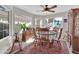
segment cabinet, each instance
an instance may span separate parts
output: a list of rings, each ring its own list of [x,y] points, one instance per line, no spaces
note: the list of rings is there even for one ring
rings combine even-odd
[[[79,8],[75,8],[77,9],[71,9],[69,12],[69,33],[71,33],[72,37],[72,52],[75,53],[79,53]]]

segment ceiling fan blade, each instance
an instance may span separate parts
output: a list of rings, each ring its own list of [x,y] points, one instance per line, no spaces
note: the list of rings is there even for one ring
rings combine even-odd
[[[53,6],[48,9],[56,8],[58,6],[56,5]]]
[[[48,12],[56,12],[54,11],[48,10],[50,11]]]

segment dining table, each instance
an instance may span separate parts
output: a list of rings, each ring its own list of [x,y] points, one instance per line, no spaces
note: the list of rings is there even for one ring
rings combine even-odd
[[[53,31],[49,31],[49,33],[42,33],[44,32],[40,33],[40,32],[37,34],[42,36],[43,34],[44,36],[49,35],[49,39],[48,39],[47,38],[45,42],[45,39],[43,39],[42,38],[42,43],[45,43],[47,40],[48,40],[48,43],[49,45],[47,46],[51,47],[52,41],[54,39],[57,37],[57,32]]]
[[[47,36],[45,35],[53,36],[57,37],[57,32],[53,31],[49,31],[49,33],[41,32],[36,33],[39,35],[44,35]]]

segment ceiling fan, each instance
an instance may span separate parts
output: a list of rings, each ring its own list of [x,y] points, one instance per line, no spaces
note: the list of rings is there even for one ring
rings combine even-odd
[[[39,5],[42,7],[43,7],[42,13],[43,12],[47,12],[45,11],[50,12],[54,12],[52,13],[56,12],[54,10],[50,10],[56,8],[57,6],[58,5],[54,5],[50,7],[47,5]]]

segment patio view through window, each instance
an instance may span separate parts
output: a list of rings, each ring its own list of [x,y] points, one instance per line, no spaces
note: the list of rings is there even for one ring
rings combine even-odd
[[[63,21],[62,17],[58,17],[54,18],[51,22],[50,21],[48,26],[52,28],[62,28],[63,26]]]
[[[63,21],[62,17],[56,17],[58,18],[54,18],[53,23],[53,27],[55,27],[62,28],[63,26]]]

